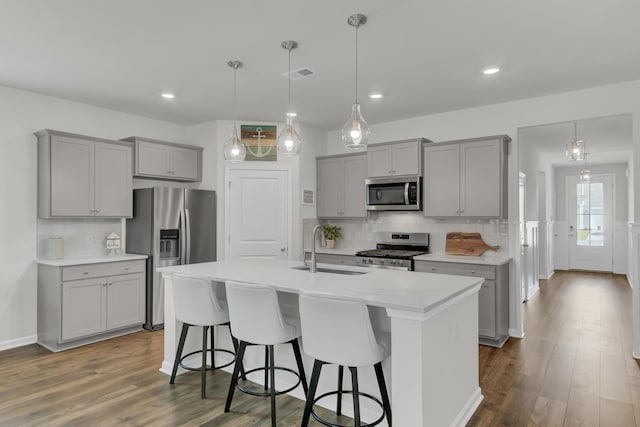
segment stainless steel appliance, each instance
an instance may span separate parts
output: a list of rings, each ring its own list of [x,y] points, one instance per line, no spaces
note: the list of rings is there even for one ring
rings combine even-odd
[[[376,249],[360,251],[356,253],[356,265],[400,269],[414,271],[414,266],[413,257],[424,254],[429,253],[429,233],[404,233],[392,232],[384,234],[384,240],[376,244]]]
[[[366,191],[366,206],[367,210],[383,211],[417,211],[422,209],[422,177],[416,176],[401,177],[367,178],[365,181]]]
[[[216,199],[214,191],[178,188],[157,187],[133,190],[133,218],[126,220],[126,252],[148,255],[147,264],[146,293],[146,318],[144,328],[150,330],[162,329],[164,321],[164,289],[161,274],[156,272],[157,267],[161,267],[212,261],[216,261]]]

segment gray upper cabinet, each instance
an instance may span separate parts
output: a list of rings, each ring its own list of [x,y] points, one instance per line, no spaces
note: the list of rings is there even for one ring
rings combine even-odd
[[[508,142],[512,140],[506,134],[488,137],[439,143],[425,144],[423,148],[425,173],[424,186],[424,216],[429,217],[472,217],[507,218],[507,168]]]
[[[132,217],[132,145],[125,142],[113,141],[49,130],[43,130],[36,133],[38,140],[38,213],[40,218],[67,217]]]
[[[134,136],[122,140],[127,141],[135,142],[135,159],[134,176],[139,177],[160,179],[182,181],[202,181],[202,147],[184,145]]]
[[[365,153],[321,157],[317,159],[317,217],[322,218],[355,218],[367,216],[365,205],[365,181],[367,173],[367,162]]]
[[[418,139],[370,145],[367,150],[368,172],[368,177],[374,177],[397,176],[407,175],[422,176],[422,167],[421,144],[429,141],[423,138]]]

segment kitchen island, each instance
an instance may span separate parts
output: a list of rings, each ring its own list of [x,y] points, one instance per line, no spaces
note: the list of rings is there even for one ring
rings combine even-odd
[[[208,278],[215,281],[235,280],[272,286],[285,296],[295,297],[301,290],[364,299],[374,314],[373,323],[384,329],[386,323],[391,333],[391,356],[385,374],[391,387],[392,411],[395,425],[404,427],[419,426],[458,426],[466,423],[482,400],[482,395],[478,383],[478,292],[483,280],[478,278],[371,268],[339,267],[344,270],[357,270],[366,274],[352,275],[319,272],[314,274],[291,268],[302,264],[298,262],[272,260],[245,260],[194,264],[159,269],[165,279],[165,326],[164,359],[161,371],[170,375],[175,353],[180,326],[174,317],[171,274],[178,273]],[[383,316],[387,319],[374,318]]]

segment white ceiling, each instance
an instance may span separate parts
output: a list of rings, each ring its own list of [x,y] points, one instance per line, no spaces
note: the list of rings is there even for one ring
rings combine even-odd
[[[232,58],[246,63],[238,72],[238,116],[245,120],[283,121],[286,105],[287,52],[279,46],[282,40],[294,39],[300,47],[292,53],[292,68],[306,66],[317,73],[312,77],[293,82],[293,109],[299,112],[299,122],[327,130],[340,128],[349,114],[354,98],[354,30],[345,22],[352,13],[365,13],[370,21],[359,30],[360,98],[364,115],[370,124],[631,80],[640,79],[637,20],[640,15],[640,2],[627,0],[543,0],[526,2],[515,0],[407,0],[399,1],[369,0],[331,1],[197,0],[2,0],[0,11],[0,84],[186,125],[233,117],[232,94],[233,72],[225,63]],[[499,65],[503,72],[491,77],[482,76],[480,70],[491,63]],[[171,102],[158,97],[162,90],[175,91],[177,98]],[[380,101],[369,100],[365,94],[376,89],[386,96]]]

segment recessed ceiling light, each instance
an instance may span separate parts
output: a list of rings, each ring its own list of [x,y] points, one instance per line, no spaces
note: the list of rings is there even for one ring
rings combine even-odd
[[[161,94],[162,98],[167,99],[173,99],[175,98],[175,94],[168,92],[164,92]]]
[[[490,67],[485,67],[482,71],[483,74],[486,75],[493,75],[499,72],[500,70],[500,68],[496,66],[488,66]]]
[[[383,94],[379,92],[373,92],[369,94],[369,97],[372,99],[379,99],[383,98]]]
[[[287,117],[296,117],[297,115],[297,113],[293,111],[291,111],[286,113]]]

